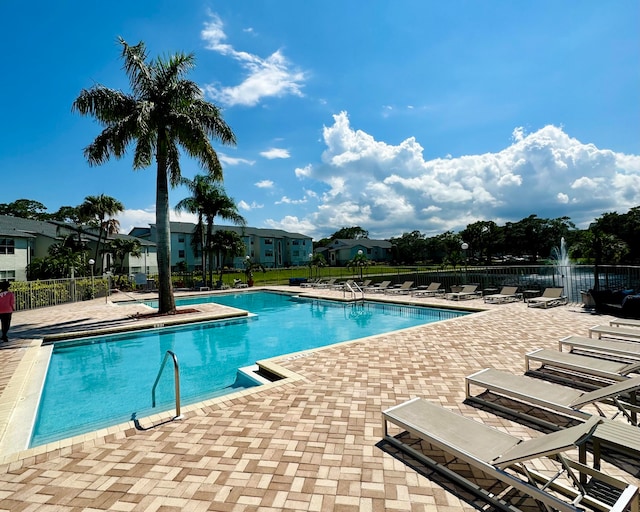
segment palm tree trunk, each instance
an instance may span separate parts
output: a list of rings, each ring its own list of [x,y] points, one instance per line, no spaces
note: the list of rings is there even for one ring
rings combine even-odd
[[[200,228],[200,238],[201,260],[201,267],[203,287],[207,285],[206,268],[206,256],[205,249],[206,251],[205,241],[205,237],[204,228],[202,220],[202,214],[199,214],[198,221]]]
[[[102,222],[100,222],[100,224],[98,236],[98,240],[96,244],[95,254],[94,259],[94,272],[97,272],[98,268],[99,269],[101,270],[102,264],[101,260],[98,259],[99,252],[102,236]]]
[[[209,278],[210,284],[213,288],[213,260],[212,241],[213,223],[213,219],[207,216],[207,227],[206,242],[207,248],[208,262]]]
[[[157,164],[156,203],[157,256],[158,262],[158,271],[159,313],[172,313],[176,311],[175,302],[171,280],[171,257],[169,211],[169,201],[167,167],[166,155],[164,153],[166,150],[164,140],[158,140],[158,151],[156,157]]]

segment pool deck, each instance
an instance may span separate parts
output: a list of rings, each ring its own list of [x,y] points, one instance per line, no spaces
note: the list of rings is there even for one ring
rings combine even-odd
[[[44,510],[187,511],[415,511],[448,512],[476,509],[469,497],[438,477],[405,461],[383,442],[381,411],[418,395],[524,439],[539,436],[540,431],[465,403],[464,376],[490,366],[522,374],[525,353],[538,348],[558,349],[558,339],[573,334],[585,336],[592,325],[607,323],[612,317],[588,314],[577,303],[548,309],[530,308],[522,302],[494,305],[475,299],[457,302],[436,298],[389,297],[379,293],[369,298],[439,306],[477,308],[481,313],[275,358],[266,362],[287,378],[268,385],[183,408],[184,419],[170,422],[171,412],[140,420],[138,427],[129,423],[37,448],[25,449],[15,441],[25,427],[25,402],[34,401],[46,358],[42,338],[53,340],[61,334],[127,329],[232,316],[243,312],[215,304],[193,306],[200,312],[157,319],[140,316],[151,310],[138,302],[124,305],[102,299],[15,313],[9,342],[0,344],[0,511]],[[604,471],[639,486],[640,462],[630,473],[605,461]],[[285,286],[274,289],[343,299],[339,291],[300,289]],[[129,296],[112,296],[112,300],[127,300]],[[134,294],[136,300],[154,296]]]

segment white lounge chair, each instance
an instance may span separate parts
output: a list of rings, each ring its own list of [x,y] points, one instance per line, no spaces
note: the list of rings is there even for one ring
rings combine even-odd
[[[616,318],[616,319],[610,321],[610,325],[612,326],[623,327],[640,327],[640,320],[620,318]]]
[[[330,288],[334,290],[341,290],[348,289],[349,285],[350,287],[354,281],[352,279],[348,279],[348,280],[331,285]]]
[[[426,455],[420,450],[403,442],[403,438],[390,435],[388,428],[390,422],[409,433],[410,437],[424,440],[432,446],[518,491],[523,494],[551,509],[566,511],[581,511],[585,506],[602,510],[623,510],[629,506],[634,510],[639,507],[638,488],[579,462],[574,461],[565,456],[564,452],[583,445],[590,438],[601,420],[595,416],[576,426],[528,440],[524,440],[451,411],[431,402],[417,398],[383,411],[384,440],[420,461],[431,469],[438,472],[479,496],[495,507],[504,510],[517,510],[518,504],[505,502],[511,492],[502,492],[498,496],[492,490],[484,489],[461,473]],[[550,477],[528,465],[529,461],[542,458],[555,465],[557,473]],[[602,498],[589,494],[589,490],[596,481],[612,491],[611,499],[604,503]]]
[[[569,352],[575,353],[576,351],[597,357],[620,358],[626,360],[640,360],[640,343],[631,341],[598,339],[575,336],[569,336],[559,340],[559,350],[562,351],[567,347]]]
[[[563,288],[555,287],[550,287],[545,289],[541,296],[528,299],[528,307],[539,307],[546,308],[566,304],[567,302],[567,297],[563,295]]]
[[[450,300],[461,300],[477,298],[481,295],[481,292],[477,291],[478,285],[464,285],[461,290],[457,292],[453,292],[446,294],[446,298]]]
[[[525,362],[526,372],[531,371],[531,363],[534,362],[541,364],[541,368],[546,367],[553,368],[568,372],[574,375],[580,375],[591,378],[605,379],[605,381],[623,381],[628,379],[629,374],[640,372],[640,360],[632,363],[616,361],[609,359],[556,351],[547,349],[539,349],[525,354]],[[576,379],[566,378],[567,381],[574,382]],[[563,379],[560,375],[553,378]]]
[[[390,279],[389,281],[383,281],[376,285],[364,287],[363,290],[366,293],[380,293],[384,292],[391,283]]]
[[[597,325],[589,328],[589,336],[593,338],[595,334],[599,338],[605,337],[612,338],[619,338],[640,341],[640,329],[632,327],[617,327],[605,325]]]
[[[318,283],[313,287],[317,288],[326,289],[324,288],[329,288],[334,285],[337,279],[335,278],[331,278],[326,281],[323,281]]]
[[[385,294],[410,294],[413,290],[412,285],[413,287],[413,281],[406,281],[398,287],[392,287],[394,288],[387,287],[384,291]]]
[[[523,375],[517,375],[491,368],[486,368],[465,378],[466,395],[468,399],[478,398],[471,395],[471,386],[475,386],[544,408],[571,417],[585,419],[592,415],[580,409],[586,405],[611,399],[629,422],[637,426],[637,408],[631,403],[625,405],[618,397],[631,393],[635,394],[640,387],[640,376],[613,383],[589,392],[555,383]],[[640,447],[640,429],[637,433]],[[600,409],[600,413],[604,418],[604,413]]]
[[[418,287],[416,290],[412,290],[412,296],[419,297],[444,296],[445,290],[441,287],[441,283],[437,282],[432,282],[425,288]]]
[[[485,303],[493,303],[500,304],[508,302],[512,302],[518,300],[517,292],[518,288],[517,286],[503,286],[501,290],[498,294],[492,294],[484,296],[483,299]]]
[[[589,419],[592,415],[581,409],[591,403],[603,417],[603,422],[597,426],[593,434],[595,463],[598,468],[602,444],[609,446],[620,452],[636,458],[640,457],[640,431],[637,420],[638,407],[631,403],[625,403],[627,393],[631,393],[633,398],[640,387],[640,376],[619,382],[588,392],[535,378],[522,375],[517,375],[491,368],[486,368],[465,378],[466,401],[475,402],[555,430],[560,428],[557,424],[550,421],[548,414],[537,415],[531,410],[531,406],[542,411],[551,411],[566,417],[578,419],[582,421]],[[600,404],[611,400],[627,421],[614,421],[616,414],[607,419]],[[509,407],[504,400],[492,400],[486,395],[486,391],[527,405],[525,407]],[[472,395],[472,387],[482,388],[483,392],[479,395]]]

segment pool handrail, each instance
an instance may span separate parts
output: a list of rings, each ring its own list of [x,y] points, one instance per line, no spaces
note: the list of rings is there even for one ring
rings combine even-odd
[[[179,366],[176,354],[170,350],[167,350],[152,389],[152,407],[155,407],[156,403],[155,396],[155,391],[160,378],[169,356],[173,358],[174,368],[175,395],[176,397],[176,414],[174,419],[181,419],[180,404],[180,387]]]

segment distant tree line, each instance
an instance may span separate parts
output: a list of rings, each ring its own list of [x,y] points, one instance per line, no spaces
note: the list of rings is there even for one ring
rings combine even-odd
[[[492,221],[480,221],[470,224],[459,232],[449,231],[429,238],[417,230],[390,239],[393,263],[402,265],[429,264],[457,266],[464,262],[477,265],[538,263],[549,258],[553,249],[559,247],[563,238],[573,261],[586,264],[640,264],[640,206],[631,209],[625,214],[605,213],[584,230],[578,229],[568,216],[552,219],[540,218],[534,214],[516,222],[508,222],[501,226]],[[343,228],[313,244],[315,248],[327,246],[335,239],[369,239],[368,231],[359,226]],[[463,250],[463,242],[467,248]]]
[[[398,264],[439,264],[458,265],[464,260],[471,264],[489,265],[494,264],[532,263],[536,264],[550,257],[553,249],[559,247],[563,237],[572,261],[587,264],[640,264],[640,207],[635,207],[623,214],[605,213],[594,221],[587,229],[577,229],[569,217],[545,219],[532,215],[516,222],[508,222],[501,226],[492,221],[480,221],[470,224],[458,233],[450,231],[428,238],[417,230],[391,239],[393,261]],[[467,244],[467,250],[462,249],[463,243]]]

